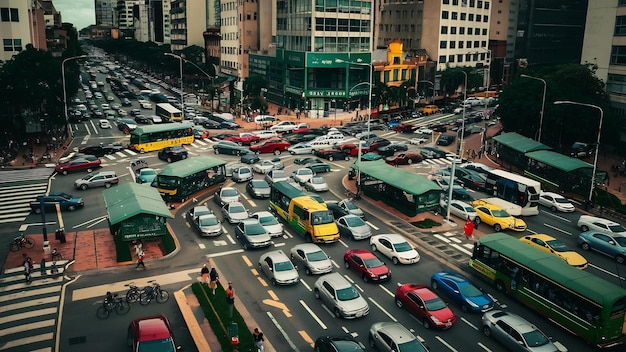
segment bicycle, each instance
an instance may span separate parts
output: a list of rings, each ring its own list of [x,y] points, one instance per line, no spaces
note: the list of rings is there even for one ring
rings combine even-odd
[[[124,286],[129,287],[129,289],[126,294],[126,302],[130,303],[134,303],[138,301],[139,301],[140,297],[142,291],[136,286],[134,282],[132,282]]]
[[[152,286],[146,286],[142,291],[140,295],[140,299],[139,301],[141,305],[147,305],[154,299],[159,303],[164,303],[168,301],[169,297],[169,293],[166,291],[161,289],[160,285],[154,280],[152,280],[147,282],[152,284]]]
[[[115,311],[118,315],[124,315],[128,313],[130,309],[130,305],[125,303],[117,294],[112,294],[112,302],[105,299],[102,304],[97,310],[96,314],[99,319],[105,319],[109,317],[111,311]]]
[[[15,237],[10,245],[10,251],[11,251],[15,252],[23,248],[25,248],[29,249],[34,247],[35,243],[36,242],[29,237],[26,237],[23,233],[19,236]]]

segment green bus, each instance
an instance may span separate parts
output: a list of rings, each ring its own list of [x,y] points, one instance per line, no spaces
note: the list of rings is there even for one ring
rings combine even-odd
[[[475,245],[469,265],[501,291],[505,292],[568,331],[601,348],[606,348],[621,344],[626,331],[625,311],[626,307],[626,290],[608,282],[588,272],[572,267],[553,255],[531,247],[515,238],[503,233],[496,233],[481,237]]]
[[[225,182],[225,169],[226,161],[217,158],[206,156],[197,156],[175,162],[168,165],[161,170],[151,184],[152,187],[156,187],[165,201],[175,201],[180,202],[184,201],[190,196],[211,186]]]
[[[332,243],[339,241],[339,230],[334,220],[333,214],[327,207],[325,203],[321,202],[315,197],[309,196],[285,181],[277,181],[272,184],[270,196],[270,209],[289,224],[296,232],[304,237],[307,242],[324,243]]]

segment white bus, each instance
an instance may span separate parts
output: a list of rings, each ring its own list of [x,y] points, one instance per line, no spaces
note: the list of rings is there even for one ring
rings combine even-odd
[[[156,105],[155,114],[159,116],[166,122],[183,122],[183,115],[182,111],[176,108],[169,103],[160,103]]]
[[[512,203],[511,207],[504,207],[511,209],[521,207],[520,216],[525,216],[538,215],[539,211],[538,205],[539,198],[541,191],[541,184],[537,181],[509,172],[502,170],[491,170],[487,175],[485,186],[487,194],[492,195],[506,202]]]

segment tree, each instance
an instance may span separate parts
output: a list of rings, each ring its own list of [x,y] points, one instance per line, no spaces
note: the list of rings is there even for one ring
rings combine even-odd
[[[461,86],[464,90],[465,77],[462,72],[466,72],[468,77],[468,83],[467,92],[468,92],[483,85],[483,75],[471,67],[459,67],[449,68],[441,72],[440,86],[445,93],[450,96],[455,94]]]
[[[243,86],[243,92],[244,96],[248,97],[259,96],[261,95],[261,88],[267,88],[268,82],[264,76],[258,75],[251,75],[244,81]]]
[[[596,109],[573,105],[553,105],[554,101],[565,100],[600,106],[604,112],[604,120],[602,130],[602,144],[614,144],[619,141],[620,121],[612,112],[609,99],[603,82],[597,78],[589,65],[571,64],[528,68],[521,73],[544,79],[547,85],[545,107],[542,128],[541,142],[560,151],[568,151],[569,147],[576,141],[592,143],[596,141],[599,121],[599,113]],[[543,83],[533,79],[518,77],[499,96],[499,106],[497,113],[501,118],[505,131],[517,132],[530,138],[536,139],[540,123],[540,114],[543,91]]]

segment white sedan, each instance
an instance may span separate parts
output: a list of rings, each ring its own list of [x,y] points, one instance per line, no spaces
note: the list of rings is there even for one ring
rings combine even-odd
[[[398,234],[381,234],[370,237],[370,243],[372,251],[374,252],[378,251],[392,260],[393,264],[412,264],[416,263],[420,260],[420,256],[410,243],[408,243],[404,237]]]
[[[111,126],[108,120],[99,120],[99,124],[100,128],[105,129],[110,129],[111,127]]]
[[[433,134],[433,130],[425,127],[423,127],[418,129],[413,133],[418,134],[426,134],[430,135]]]
[[[540,204],[549,208],[554,212],[558,211],[563,212],[574,212],[575,208],[569,200],[558,194],[550,192],[540,192],[539,203]]]
[[[319,176],[315,176],[311,178],[304,184],[305,189],[309,191],[320,192],[324,192],[329,190],[328,186],[326,182],[323,177]]]
[[[289,132],[293,130],[296,126],[295,122],[289,121],[280,121],[280,122],[270,127],[271,132],[272,131],[279,132]]]
[[[147,102],[141,102],[140,105],[142,109],[152,109],[152,104]]]
[[[457,216],[463,220],[467,220],[469,218],[472,222],[476,218],[477,214],[473,207],[466,203],[459,200],[452,199],[450,203],[450,214]],[[447,201],[443,198],[440,203],[442,210],[442,215],[446,214],[447,210]]]
[[[599,231],[605,233],[613,235],[617,235],[626,236],[626,229],[620,224],[610,220],[602,218],[585,215],[581,215],[576,226],[580,227],[582,231],[586,232],[590,230]]]
[[[422,137],[420,138],[414,138],[410,139],[409,143],[413,145],[420,145],[428,142],[428,139]]]
[[[313,154],[314,149],[312,145],[306,142],[302,142],[289,147],[287,150],[293,155]]]
[[[260,174],[266,174],[271,170],[276,169],[280,169],[276,163],[269,160],[262,160],[257,163],[253,165],[253,171]]]

